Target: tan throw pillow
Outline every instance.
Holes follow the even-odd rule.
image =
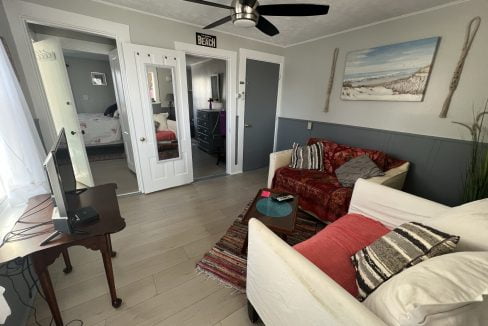
[[[401,225],[379,239],[370,245],[364,248],[351,257],[352,262],[356,270],[356,282],[358,286],[359,294],[358,300],[362,301],[383,283],[403,270],[430,258],[452,252],[459,240],[459,237],[445,233],[434,228],[415,222],[410,222]]]
[[[159,125],[157,129],[157,131],[161,131],[168,130],[168,126],[167,121],[169,114],[167,113],[158,113],[160,114],[155,114],[153,115],[153,119],[154,121],[159,123]]]

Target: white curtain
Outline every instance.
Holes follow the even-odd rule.
[[[47,180],[42,166],[44,155],[41,143],[23,93],[2,42],[0,42],[0,180],[7,195],[8,202],[12,206],[24,203],[32,196],[48,192]]]

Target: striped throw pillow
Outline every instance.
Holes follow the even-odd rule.
[[[319,170],[323,171],[323,147],[322,143],[318,143],[307,146],[301,146],[297,143],[293,143],[293,148],[290,167],[300,169]]]
[[[352,262],[356,270],[356,281],[359,292],[358,300],[362,301],[371,293],[383,283],[403,270],[430,258],[452,252],[456,246],[459,240],[458,236],[451,235],[425,225],[414,222],[410,222],[401,225],[380,238],[370,245],[364,248],[351,257]]]

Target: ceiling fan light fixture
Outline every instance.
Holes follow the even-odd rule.
[[[238,27],[248,28],[255,27],[256,25],[256,21],[248,19],[238,19],[233,22],[234,25]]]
[[[258,16],[257,16],[253,14],[246,14],[240,13],[242,14],[238,14],[232,15],[232,21],[235,26],[240,27],[248,28],[255,27],[257,24]]]
[[[232,21],[235,26],[247,28],[254,27],[256,26],[259,18],[259,14],[257,13],[256,9],[259,4],[256,0],[252,6],[249,6],[246,1],[242,1],[234,0],[231,5],[234,8],[231,12]]]

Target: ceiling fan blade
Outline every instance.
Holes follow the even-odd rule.
[[[233,9],[232,7],[225,5],[220,4],[207,1],[201,0],[185,0],[183,1],[190,2],[204,5],[211,6],[219,8],[228,9]]]
[[[279,16],[307,16],[324,15],[328,13],[329,9],[329,5],[307,4],[278,4],[274,5],[262,5],[258,6],[257,10],[260,15]]]
[[[270,36],[273,36],[279,34],[279,30],[268,20],[265,18],[261,16],[260,16],[257,23],[256,28],[257,28],[264,33]]]
[[[228,22],[231,21],[231,16],[227,16],[204,27],[203,29],[210,29],[218,26]]]

